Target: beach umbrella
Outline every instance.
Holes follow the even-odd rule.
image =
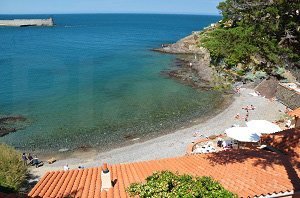
[[[238,141],[243,142],[258,142],[260,139],[259,135],[254,131],[248,127],[231,127],[233,128],[226,129],[225,132],[227,136]]]
[[[277,125],[271,122],[264,120],[252,120],[246,123],[247,127],[251,128],[254,131],[259,135],[264,134],[270,134],[281,131],[281,128]]]

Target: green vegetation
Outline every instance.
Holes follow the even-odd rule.
[[[211,54],[213,64],[234,71],[236,75],[243,76],[248,75],[249,79],[258,77],[258,78],[266,76],[265,74],[277,76],[284,72],[287,67],[292,69],[300,66],[300,0],[226,0],[220,3],[218,7],[223,15],[223,19],[213,28],[208,29],[202,32],[200,38],[200,45],[208,49]],[[257,74],[256,71],[266,72]]]
[[[163,198],[184,197],[200,197],[213,198],[217,197],[222,198],[237,197],[237,196],[223,188],[220,184],[209,177],[194,177],[187,175],[183,175],[173,174],[172,172],[164,171],[155,173],[151,176],[146,179],[147,182],[143,184],[133,183],[126,191],[129,192],[130,196],[134,196],[138,195],[142,198],[151,197]]]
[[[19,189],[21,185],[25,180],[27,170],[26,166],[23,163],[21,158],[21,154],[12,148],[6,145],[2,144],[0,144],[0,151],[1,149],[0,156],[0,190],[3,191],[13,191],[17,192]]]

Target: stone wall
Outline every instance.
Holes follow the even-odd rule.
[[[48,19],[22,19],[4,20],[0,20],[0,26],[12,26],[16,27],[27,26],[52,26],[54,25],[52,17]]]
[[[285,105],[292,109],[296,109],[296,108],[300,107],[300,93],[288,87],[281,83],[279,83],[277,88],[276,97],[279,100]]]

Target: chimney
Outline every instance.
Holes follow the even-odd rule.
[[[109,170],[107,166],[107,163],[103,163],[102,167],[101,176],[101,191],[109,191],[110,188],[112,188],[112,184],[111,175]]]

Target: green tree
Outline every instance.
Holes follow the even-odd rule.
[[[259,55],[264,61],[253,69],[266,71],[269,75],[281,65],[288,65],[295,67],[300,65],[300,0],[226,0],[219,4],[218,8],[222,14],[223,18],[219,25],[215,29],[203,32],[200,38],[200,44],[208,49],[211,53],[213,60],[220,63],[223,62],[230,68],[240,63],[246,65],[251,62],[250,56]]]
[[[137,195],[142,198],[152,197],[155,198],[167,198],[182,197],[186,197],[193,198],[191,197],[199,198],[203,197],[208,198],[213,198],[217,197],[222,198],[237,197],[236,195],[230,192],[223,188],[220,184],[209,177],[194,177],[187,175],[180,175],[167,171],[154,173],[151,177],[150,175],[146,180],[146,183],[137,183],[131,184],[127,191],[132,197]]]

